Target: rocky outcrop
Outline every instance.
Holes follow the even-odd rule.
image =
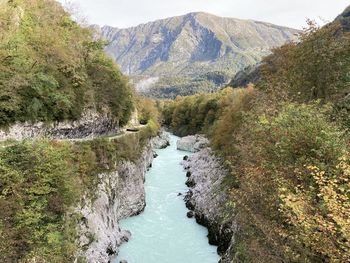
[[[160,98],[174,98],[178,95],[187,95],[201,92],[211,92],[225,85],[231,77],[248,66],[258,63],[275,48],[296,39],[297,30],[256,21],[222,17],[202,12],[197,12],[151,22],[134,27],[122,29],[106,26],[101,28],[95,27],[100,35],[107,40],[108,44],[106,51],[120,66],[121,70],[132,79],[138,91],[146,95],[150,95]]]
[[[339,21],[342,25],[342,27],[345,32],[349,32],[350,30],[350,6],[348,6],[341,15],[338,16],[335,21]]]
[[[230,82],[230,83],[226,86],[235,88],[244,87],[251,83],[254,84],[258,83],[261,79],[261,71],[260,73],[262,63],[258,63],[258,64],[250,66],[249,66],[243,70],[238,72],[235,76]]]
[[[118,132],[118,125],[106,115],[102,115],[95,112],[86,112],[78,121],[69,121],[47,124],[42,122],[33,124],[28,122],[24,123],[17,123],[13,125],[6,130],[0,130],[0,140],[5,140],[9,139],[20,140],[39,137],[46,137],[52,139],[75,139],[92,138],[98,136],[112,134]]]
[[[97,30],[109,43],[106,50],[118,63],[125,74],[132,75],[141,75],[155,77],[162,76],[197,75],[206,72],[212,72],[226,70],[233,74],[249,65],[259,62],[261,58],[270,53],[271,49],[294,39],[298,30],[255,21],[220,17],[210,14],[201,12],[198,12],[151,22],[134,27],[122,29],[105,26]]]
[[[170,144],[170,136],[168,132],[163,131],[158,135],[160,136],[155,137],[152,141],[152,147],[156,149],[163,149],[169,146]]]
[[[201,149],[187,158],[184,158],[183,165],[187,172],[188,179],[187,184],[190,188],[185,198],[186,206],[193,212],[198,223],[207,227],[209,231],[208,237],[211,244],[218,246],[218,251],[222,257],[220,262],[227,263],[232,261],[232,257],[230,256],[231,246],[234,242],[234,234],[237,230],[237,226],[232,214],[232,208],[228,200],[228,190],[225,184],[225,179],[228,173],[223,167],[222,162],[212,151],[208,146]],[[185,138],[181,141],[193,141],[193,138]],[[187,146],[191,149],[195,146],[193,143],[191,147]],[[200,140],[206,140],[204,137]],[[201,136],[195,136],[198,138]]]
[[[163,147],[168,143],[162,140],[167,136],[162,134],[159,137],[153,138],[145,148],[140,159],[135,162],[122,162],[118,167],[117,171],[111,173],[99,174],[100,183],[98,189],[94,195],[96,199],[85,198],[85,203],[81,207],[77,209],[82,216],[80,227],[80,232],[79,247],[82,248],[79,256],[84,258],[89,262],[93,263],[97,262],[102,263],[109,262],[118,252],[118,248],[123,242],[127,242],[131,236],[130,232],[121,229],[118,222],[122,219],[141,213],[146,205],[145,200],[145,192],[144,188],[145,174],[152,162],[154,157],[153,147]]]
[[[190,136],[184,137],[177,141],[177,149],[180,150],[194,153],[199,151],[204,148],[208,147],[209,143],[209,140],[202,136],[198,135],[193,135],[195,136]]]

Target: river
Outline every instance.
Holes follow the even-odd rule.
[[[176,147],[177,136],[171,136],[170,145],[167,149],[157,150],[158,157],[153,161],[153,166],[146,175],[145,189],[146,193],[146,207],[144,212],[137,216],[122,220],[120,224],[122,228],[131,231],[132,236],[129,242],[122,245],[118,256],[112,263],[118,263],[122,260],[126,260],[129,263],[217,263],[220,258],[216,251],[217,247],[209,245],[207,236],[208,232],[206,228],[201,226],[196,223],[195,219],[189,219],[186,215],[188,211],[183,200],[184,195],[178,196],[179,193],[185,194],[188,189],[185,184],[186,178],[185,173],[180,163],[186,152],[178,151]]]

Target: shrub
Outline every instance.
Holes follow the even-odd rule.
[[[133,109],[133,91],[112,60],[104,54],[104,42],[95,40],[92,30],[81,27],[69,18],[69,14],[63,10],[60,4],[52,0],[35,0],[31,1],[9,1],[1,4],[0,19],[0,29],[2,33],[0,39],[0,127],[8,126],[18,121],[48,122],[79,119],[84,111],[93,110],[108,114],[117,123],[126,124]]]
[[[329,121],[329,107],[321,107],[317,105],[307,105],[285,104],[276,116],[260,115],[253,124],[245,124],[238,145],[240,155],[236,162],[234,171],[240,182],[240,188],[232,191],[239,201],[239,206],[242,210],[240,222],[244,225],[247,220],[254,225],[254,235],[244,238],[251,256],[258,251],[252,251],[252,241],[265,258],[260,258],[261,262],[268,262],[280,260],[296,262],[346,261],[350,258],[349,229],[349,196],[350,184],[346,178],[348,173],[348,159],[347,144],[343,134],[336,126]],[[266,252],[268,246],[273,246],[274,250],[279,252],[272,261],[270,253]],[[250,132],[246,133],[248,127]]]

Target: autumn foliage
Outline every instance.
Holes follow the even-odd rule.
[[[301,35],[299,43],[290,43],[274,50],[273,54],[265,59],[261,67],[262,79],[255,87],[251,86],[245,89],[230,89],[213,94],[179,98],[167,105],[164,110],[165,121],[179,136],[201,132],[210,137],[212,146],[223,159],[231,174],[225,182],[230,184],[229,190],[231,199],[227,201],[228,213],[240,226],[229,252],[235,262],[350,262],[350,198],[349,101],[350,43],[349,34],[342,30],[339,21],[320,29],[310,22],[310,28]]]

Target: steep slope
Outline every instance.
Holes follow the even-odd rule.
[[[336,21],[340,21],[342,24],[344,30],[348,32],[350,31],[350,6],[348,6],[341,15],[339,15],[336,19]]]
[[[260,74],[261,66],[265,63],[261,63],[252,66],[248,66],[248,67],[238,72],[233,79],[229,82],[228,86],[233,87],[243,87],[250,83],[257,83],[261,78]],[[335,20],[327,25],[328,27],[334,25],[339,22],[340,22],[341,26],[341,30],[345,32],[350,32],[350,6],[348,6]]]
[[[91,31],[74,22],[60,4],[53,0],[0,0],[0,211],[0,262],[109,262],[118,245],[125,239],[125,233],[121,232],[118,225],[120,219],[141,211],[144,205],[143,185],[145,172],[153,158],[153,148],[158,141],[150,140],[158,133],[158,125],[149,119],[157,118],[145,116],[145,110],[156,108],[148,103],[139,107],[139,111],[146,125],[133,132],[111,137],[105,136],[129,121],[136,100],[128,83],[115,64],[104,52],[102,42],[95,40]],[[73,138],[82,140],[67,140]]]
[[[156,21],[130,28],[122,29],[105,26],[100,30],[103,37],[110,42],[106,50],[120,65],[123,72],[131,76],[164,77],[184,76],[189,77],[203,75],[209,72],[220,72],[230,77],[247,66],[257,63],[275,47],[279,46],[295,38],[296,30],[256,21],[219,17],[205,13],[192,13],[185,15]],[[171,83],[165,83],[166,87],[172,86]],[[203,80],[212,81],[203,76]]]
[[[180,98],[165,104],[164,121],[177,135],[207,134],[211,141],[211,145],[229,173],[221,182],[221,171],[213,171],[208,154],[199,153],[187,159],[184,166],[188,169],[189,183],[194,186],[187,199],[198,220],[209,227],[210,236],[218,237],[217,243],[227,248],[221,262],[255,262],[259,263],[286,262],[350,262],[350,143],[350,97],[349,93],[350,51],[350,35],[344,27],[347,11],[338,20],[321,28],[312,25],[301,36],[300,41],[275,49],[272,55],[265,59],[258,70],[261,81],[245,89],[225,89],[217,93]],[[221,186],[219,191],[214,183],[209,184],[211,189],[205,188],[213,173]],[[230,240],[221,233],[229,226],[229,232],[234,237]],[[253,69],[247,69],[247,78],[256,76]],[[234,81],[241,81],[238,76]]]
[[[104,115],[108,115],[114,123],[124,124],[128,121],[132,108],[132,91],[114,62],[104,54],[102,41],[95,41],[92,31],[81,27],[75,22],[70,19],[70,15],[65,11],[60,4],[52,0],[34,0],[30,1],[0,1],[0,127],[9,126],[17,122],[24,122],[28,121],[32,123],[43,122],[47,123],[78,120],[86,113],[92,111]]]

